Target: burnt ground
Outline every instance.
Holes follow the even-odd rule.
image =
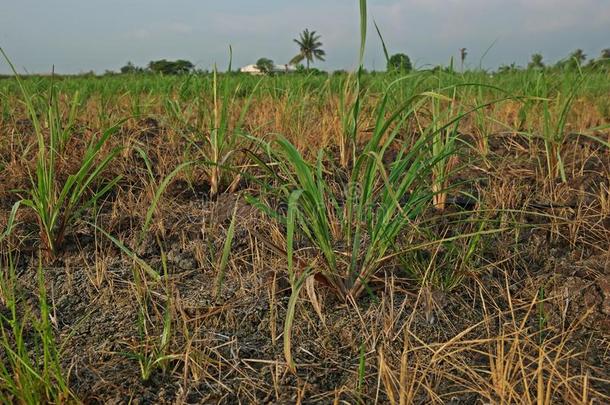
[[[265,216],[244,202],[242,196],[257,190],[247,189],[210,198],[206,184],[177,178],[168,189],[145,240],[136,242],[145,209],[127,179],[103,204],[94,222],[125,243],[147,264],[168,276],[159,282],[151,280],[141,266],[85,221],[75,228],[58,257],[43,267],[57,340],[62,344],[61,362],[75,396],[86,403],[327,403],[338,400],[350,403],[388,402],[398,398],[401,383],[414,403],[484,404],[506,398],[506,387],[512,387],[514,400],[537,396],[536,376],[542,375],[553,402],[571,402],[588,383],[592,398],[603,404],[610,398],[610,221],[608,215],[609,157],[609,151],[575,138],[566,147],[571,153],[569,183],[551,183],[541,177],[540,158],[532,158],[515,137],[499,136],[492,141],[491,165],[466,163],[455,180],[469,180],[468,187],[479,192],[478,210],[488,210],[491,228],[508,230],[488,234],[479,245],[476,261],[462,274],[459,286],[422,285],[404,263],[391,263],[380,270],[373,289],[354,304],[339,301],[323,284],[314,287],[323,308],[320,318],[303,290],[292,332],[292,350],[297,367],[296,374],[287,369],[283,352],[283,323],[290,294],[283,257],[267,249],[262,239],[278,239],[277,229]],[[21,305],[37,307],[37,225],[24,213],[17,233],[22,236],[17,255],[18,292],[25,298]],[[218,261],[235,204],[239,206],[231,257],[220,295],[216,295]],[[155,349],[173,355],[153,369],[148,379],[143,380],[137,356],[151,356]],[[439,219],[433,237],[459,231],[451,221]],[[169,343],[159,350],[165,313],[172,319]],[[147,123],[145,138],[158,136],[159,126]],[[9,210],[15,196],[3,193],[2,210]],[[436,251],[417,256],[427,267]]]

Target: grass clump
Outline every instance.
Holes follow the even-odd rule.
[[[53,257],[62,245],[67,231],[87,208],[91,207],[104,195],[113,188],[120,178],[116,177],[100,188],[93,190],[103,171],[117,154],[120,149],[116,148],[109,153],[103,155],[103,149],[108,139],[119,129],[119,124],[106,129],[99,138],[92,141],[85,150],[82,160],[75,172],[61,182],[57,164],[67,159],[62,152],[70,136],[70,130],[74,122],[74,113],[78,99],[73,100],[68,124],[64,128],[61,123],[58,102],[54,87],[50,89],[51,95],[49,104],[45,106],[49,125],[48,135],[44,130],[31,96],[4,52],[1,52],[12,68],[21,91],[22,97],[35,131],[38,149],[34,174],[30,175],[31,189],[25,191],[28,197],[20,201],[23,205],[32,209],[37,216],[40,240],[46,256]]]
[[[38,314],[32,313],[27,307],[23,313],[22,303],[16,294],[16,277],[13,262],[9,259],[9,263],[2,271],[1,279],[0,300],[7,311],[0,316],[0,401],[8,405],[17,402],[31,405],[45,403],[69,403],[75,400],[68,386],[68,379],[62,368],[61,361],[62,347],[56,344],[51,317],[51,311],[48,301],[41,264],[38,271]]]

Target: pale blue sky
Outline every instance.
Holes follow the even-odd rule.
[[[140,66],[153,59],[187,59],[208,70],[215,62],[224,68],[228,60],[228,46],[233,45],[235,66],[253,63],[260,57],[267,57],[284,64],[298,51],[292,40],[305,28],[319,31],[328,56],[326,62],[313,65],[325,69],[353,68],[357,60],[359,39],[358,0],[164,0],[2,0],[0,11],[0,43],[20,71],[48,72],[54,64],[57,72],[74,73],[92,70],[102,72],[106,69],[117,70],[129,60]],[[524,66],[533,52],[541,52],[548,63],[564,57],[575,48],[582,48],[589,57],[597,57],[602,48],[610,48],[610,0],[369,0],[370,25],[366,61],[368,68],[384,68],[384,61],[380,43],[372,25],[372,19],[376,20],[386,40],[390,52],[406,52],[417,66],[446,64],[451,56],[457,57],[459,48],[466,47],[469,51],[467,64],[476,67],[485,50],[496,40],[495,44],[483,61],[483,67],[493,68],[514,62]],[[6,63],[0,60],[0,73],[9,72]]]

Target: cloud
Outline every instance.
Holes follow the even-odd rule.
[[[150,30],[146,29],[136,29],[136,30],[129,32],[127,35],[128,38],[133,39],[144,40],[150,38],[152,34]]]
[[[179,22],[174,22],[167,24],[165,28],[167,32],[169,32],[181,34],[185,34],[190,33],[194,31],[193,27],[187,24]]]
[[[170,22],[166,23],[155,24],[151,27],[145,28],[138,28],[127,32],[126,36],[128,39],[141,40],[149,40],[151,39],[169,35],[184,35],[192,33],[194,29],[191,25],[180,22]]]
[[[595,0],[517,0],[515,3],[522,12],[523,18],[523,29],[532,34],[551,33],[563,31],[571,29],[581,29],[584,27],[592,28],[604,26],[610,26],[610,2]]]
[[[380,4],[371,3],[371,9],[395,31],[406,30],[409,25],[405,22],[427,24],[431,30],[436,30],[448,37],[456,35],[463,37],[472,34],[485,35],[485,28],[492,24],[495,28],[506,27],[503,31],[509,34],[524,31],[530,33],[550,33],[573,28],[610,26],[610,2],[606,0],[395,0]]]

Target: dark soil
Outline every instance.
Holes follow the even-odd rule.
[[[273,238],[268,219],[243,201],[243,192],[210,198],[207,184],[176,178],[170,186],[149,233],[140,245],[136,241],[144,212],[133,209],[103,207],[96,223],[128,244],[139,256],[160,273],[167,272],[167,282],[153,282],[137,264],[91,227],[83,223],[66,242],[66,247],[44,272],[58,340],[64,344],[62,359],[73,392],[86,403],[329,403],[338,399],[351,403],[387,403],[388,393],[378,382],[380,352],[398,371],[406,327],[413,345],[437,347],[447,342],[472,342],[457,364],[454,357],[438,360],[424,348],[412,351],[421,367],[434,366],[427,383],[442,402],[456,404],[481,404],[484,398],[460,382],[472,377],[462,365],[475,369],[489,369],[485,339],[496,337],[523,323],[534,340],[548,340],[551,355],[559,336],[566,336],[564,365],[589,370],[590,385],[600,394],[599,404],[608,399],[610,360],[610,222],[599,214],[599,187],[608,187],[609,153],[575,142],[574,148],[588,148],[583,170],[566,184],[557,184],[553,200],[537,178],[538,163],[516,152],[511,142],[502,137],[492,143],[493,170],[472,168],[459,176],[479,183],[481,206],[498,210],[493,219],[498,225],[520,223],[513,231],[491,235],[485,240],[478,270],[464,278],[463,284],[452,290],[424,289],[400,266],[388,266],[377,275],[385,283],[357,302],[357,308],[339,300],[324,285],[315,286],[324,309],[322,321],[303,292],[291,336],[297,374],[286,371],[282,343],[283,320],[291,291],[284,272],[285,259],[268,250],[260,238]],[[37,265],[35,224],[22,224],[20,231],[25,237],[18,263],[20,290],[34,308],[37,304]],[[164,362],[144,381],[134,353],[150,353],[162,334],[163,312],[170,307],[172,335],[168,353],[183,355]],[[234,206],[238,203],[237,226],[230,263],[222,288],[217,296],[217,266]],[[164,130],[151,117],[141,122],[141,136],[153,142]],[[472,198],[455,193],[449,212],[474,209]],[[430,399],[425,390],[419,390],[413,401],[426,404]],[[363,352],[365,372],[361,389],[357,388]],[[1,210],[9,210],[12,200],[3,193]],[[514,216],[500,212],[508,209],[528,211]],[[114,204],[126,195],[119,193],[106,203]],[[144,322],[149,338],[141,334]],[[26,131],[27,123],[20,123],[19,130]],[[584,162],[584,151],[575,160]],[[554,222],[551,216],[569,219]],[[544,303],[533,305],[542,295]]]

